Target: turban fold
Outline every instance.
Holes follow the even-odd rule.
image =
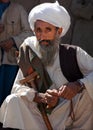
[[[37,20],[41,20],[45,22],[47,22],[57,27],[59,27],[63,29],[62,32],[61,36],[64,36],[68,30],[70,26],[70,17],[66,9],[62,6],[60,6],[58,2],[54,2],[56,3],[45,3],[38,5],[35,7],[30,11],[28,19],[31,29],[34,31],[34,24]]]

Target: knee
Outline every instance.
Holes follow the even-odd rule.
[[[12,104],[17,104],[19,101],[19,97],[17,95],[13,94],[12,94],[8,96],[7,97],[5,101],[5,105],[6,104],[12,105],[10,104],[14,105]]]

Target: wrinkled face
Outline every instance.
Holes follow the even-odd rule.
[[[36,36],[38,41],[47,40],[53,41],[56,37],[58,35],[59,36],[61,34],[62,30],[62,28],[58,28],[46,22],[39,20],[37,20],[35,24],[35,31],[34,29],[35,33]],[[44,41],[40,43],[47,45],[48,45],[48,43]]]
[[[40,46],[40,50],[42,57],[42,59],[41,59],[44,64],[47,65],[51,65],[53,62],[54,56],[58,48],[59,42],[60,37],[59,39],[59,37],[62,31],[62,28],[58,28],[46,22],[39,20],[37,20],[35,24],[35,28],[34,32],[35,30],[35,34],[37,38],[37,39],[39,42]]]
[[[0,0],[0,2],[2,2],[6,3],[10,1],[11,0]]]

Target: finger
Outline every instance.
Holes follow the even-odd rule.
[[[52,90],[47,90],[47,93],[54,96],[58,96],[58,90],[54,89]]]
[[[53,91],[49,89],[45,92],[50,93]]]
[[[66,87],[64,86],[59,90],[58,95],[60,96],[64,96],[64,95],[66,91]]]
[[[59,89],[60,92],[63,88],[63,87],[62,85]]]
[[[45,96],[45,98],[52,98],[52,95],[48,93],[46,93]]]

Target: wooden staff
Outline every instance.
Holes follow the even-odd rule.
[[[31,84],[31,88],[32,86],[36,91],[37,89],[35,82],[34,83],[36,76],[38,79],[39,76],[37,72],[35,70],[34,72],[25,78],[21,80],[20,81],[20,82],[22,85],[26,83],[30,83]],[[53,129],[50,122],[46,113],[45,108],[43,103],[39,103],[39,108],[42,116],[47,128],[47,130],[53,130]]]

